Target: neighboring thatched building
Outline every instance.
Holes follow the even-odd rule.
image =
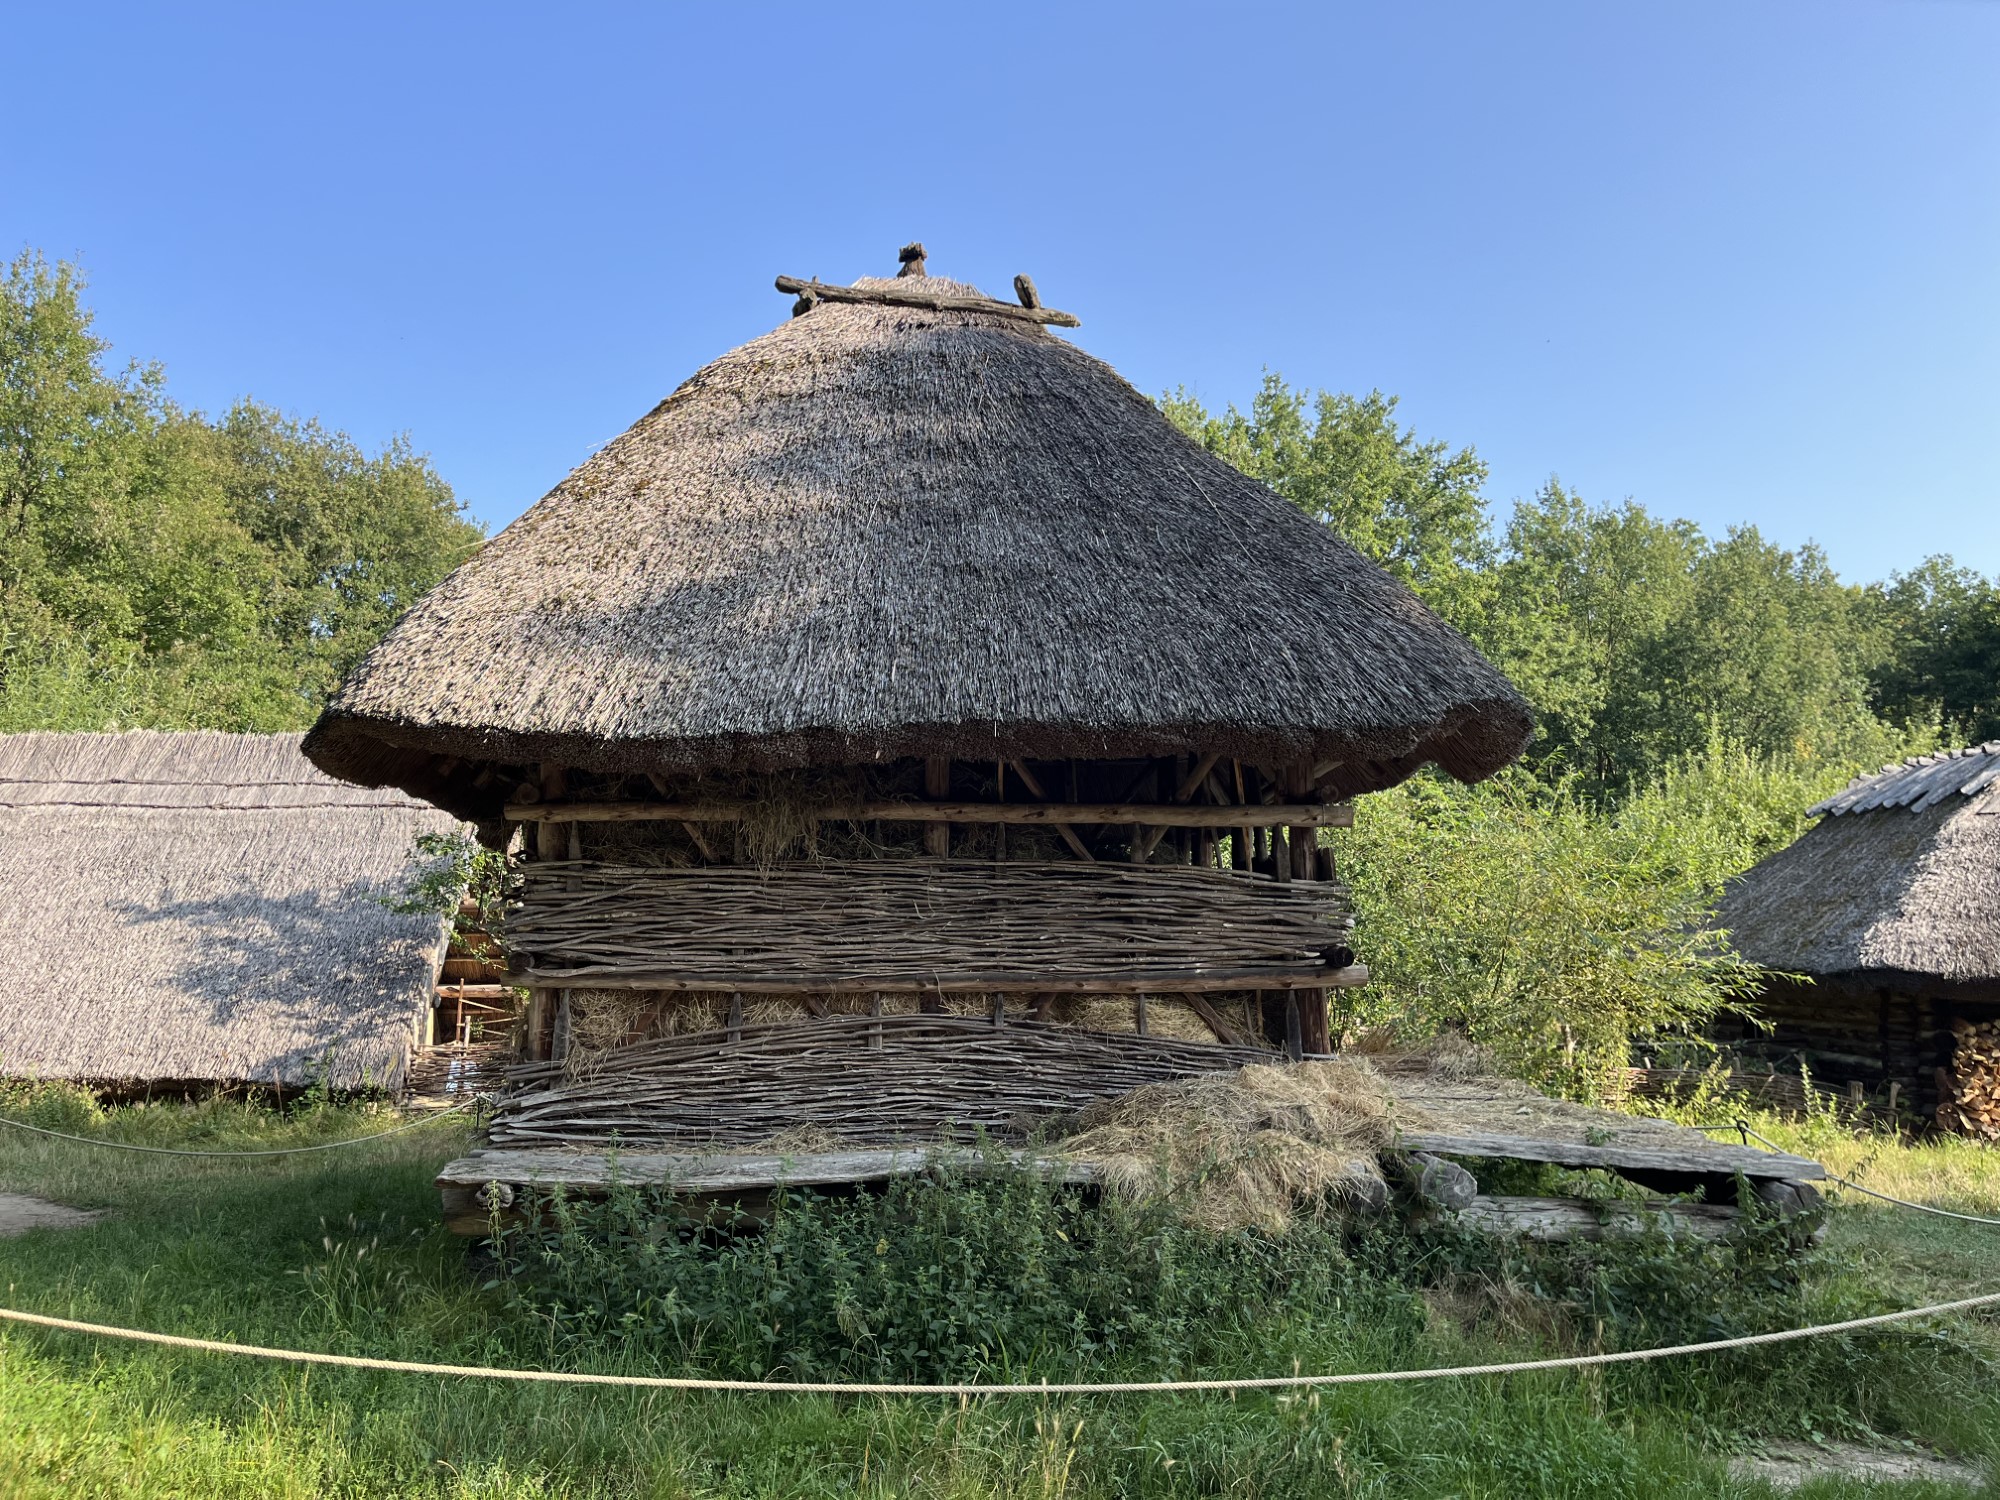
[[[305,743],[319,766],[365,786],[395,785],[477,823],[494,846],[528,824],[530,856],[507,940],[538,1001],[527,1029],[530,1056],[554,1055],[570,1078],[552,1109],[619,1095],[610,1074],[644,1064],[674,1077],[609,1128],[742,1140],[787,1120],[852,1134],[1011,1118],[1040,1104],[1268,1052],[1328,1047],[1327,988],[1359,982],[1344,896],[1318,831],[1348,822],[1344,797],[1397,783],[1428,763],[1471,781],[1508,764],[1528,741],[1530,712],[1506,679],[1404,587],[1328,530],[1192,443],[1116,373],[1046,330],[1075,320],[1045,309],[1024,277],[1014,304],[923,273],[921,246],[908,248],[900,277],[835,286],[779,280],[799,296],[792,321],[701,370],[425,597],[348,679]]]
[[[1823,1082],[1888,1089],[1926,1114],[1945,1106],[1948,1115],[1961,1091],[1989,1087],[1957,1052],[1968,1027],[2000,1018],[2000,741],[1916,759],[1862,778],[1810,811],[1823,820],[1807,834],[1730,884],[1716,918],[1742,955],[1777,975],[1802,974],[1807,984],[1774,976],[1754,1009],[1775,1028],[1768,1036],[1745,1030],[1740,1045],[1790,1066],[1803,1062]]]
[[[188,1088],[219,1084],[399,1088],[413,1048],[424,1044],[446,935],[444,920],[396,915],[376,899],[402,892],[416,833],[456,827],[452,819],[397,792],[366,791],[325,776],[300,755],[298,735],[140,732],[0,735],[0,937],[8,949],[10,978],[0,993],[0,1073],[116,1087]]]

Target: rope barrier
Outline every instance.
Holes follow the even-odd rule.
[[[1686,1345],[1480,1365],[1374,1372],[1194,1380],[1066,1383],[911,1383],[774,1381],[600,1374],[505,1367],[466,1366],[272,1348],[123,1328],[0,1308],[0,1319],[60,1331],[213,1353],[230,1354],[283,1362],[401,1373],[539,1383],[718,1392],[885,1396],[927,1396],[1100,1395],[1288,1389],[1499,1375],[1630,1363],[1795,1341],[2000,1304],[2000,1291],[1951,1302],[1782,1331]]]
[[[419,1128],[477,1106],[477,1098],[447,1107],[434,1114],[365,1136],[301,1146],[263,1149],[220,1151],[152,1146],[78,1135],[35,1126],[0,1116],[0,1125],[40,1136],[93,1146],[148,1154],[215,1159],[278,1157],[329,1150],[371,1142]]]
[[[1828,1171],[1826,1179],[1843,1187],[1901,1207],[1956,1220],[2000,1228],[2000,1219],[1961,1213],[1903,1199],[1872,1189]],[[1745,1120],[1726,1124],[1701,1125],[1694,1127],[1705,1131],[1737,1130],[1747,1146],[1753,1138],[1774,1151],[1784,1151],[1783,1147],[1750,1127]]]

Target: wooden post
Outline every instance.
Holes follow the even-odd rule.
[[[727,1021],[727,1039],[731,1044],[742,1041],[743,1012],[742,992],[732,992]]]
[[[1292,872],[1295,880],[1312,880],[1315,876],[1317,830],[1309,827],[1292,827],[1289,832]],[[1306,795],[1309,790],[1309,766],[1302,763],[1290,768],[1287,791],[1294,795]]]
[[[1147,994],[1140,990],[1135,997],[1135,1026],[1137,1035],[1144,1037],[1149,1035],[1149,1019]]]
[[[946,757],[925,757],[925,795],[932,800],[943,800],[950,794],[950,759]],[[950,824],[927,824],[924,837],[927,852],[934,857],[948,857],[950,850]]]
[[[881,1051],[883,1031],[880,1019],[882,1015],[882,996],[880,990],[871,993],[871,1001],[869,1013],[871,1022],[868,1033],[868,1046],[870,1050]]]
[[[1256,838],[1252,827],[1247,821],[1234,830],[1232,838],[1232,867],[1245,872],[1251,870],[1256,850]],[[1232,764],[1235,799],[1238,806],[1247,805],[1242,761],[1234,758]]]
[[[1328,997],[1325,988],[1305,990],[1298,998],[1301,1047],[1304,1052],[1322,1054],[1332,1051]],[[1294,876],[1301,881],[1312,881],[1322,878],[1317,828],[1295,827],[1290,830]],[[1310,796],[1312,783],[1312,764],[1301,761],[1289,769],[1288,791],[1294,796]]]
[[[1007,825],[1003,823],[995,825],[995,861],[1002,861],[1006,860],[1007,844]],[[1002,759],[996,762],[996,801],[1004,803],[1006,799],[1006,782],[1007,762]]]
[[[1285,1049],[1288,1056],[1297,1061],[1304,1051],[1303,1032],[1303,1020],[1296,992],[1288,989],[1285,993],[1285,1020],[1286,1026]]]
[[[551,1009],[562,1004],[561,992],[534,990],[531,995],[525,1035],[522,1040],[522,1056],[531,1061],[546,1060],[550,1054],[550,1037],[554,1020]],[[564,858],[568,851],[574,824],[541,823],[536,825],[533,852],[538,861],[555,861]],[[544,802],[562,800],[566,793],[566,775],[562,766],[545,762],[540,766],[538,779],[541,798]]]

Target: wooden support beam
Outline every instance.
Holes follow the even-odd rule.
[[[1026,762],[1017,760],[1008,763],[1031,795],[1046,800],[1048,795],[1038,778],[1033,775]],[[1086,862],[1093,862],[1094,858],[1068,821],[1053,825],[1065,842],[1080,859]]]
[[[926,757],[924,764],[925,795],[935,803],[941,803],[949,796],[951,760],[946,757]],[[935,858],[948,857],[950,850],[950,826],[948,822],[933,822],[924,831],[926,851]]]
[[[1195,792],[1207,779],[1221,757],[1219,752],[1212,752],[1203,756],[1180,782],[1175,791],[1172,800],[1177,803],[1188,803]]]
[[[777,291],[809,297],[814,301],[911,307],[935,311],[963,311],[995,316],[1017,321],[1070,328],[1080,327],[1080,319],[1069,313],[1042,307],[1031,308],[987,298],[933,293],[895,287],[858,288],[781,275],[774,280]]]
[[[1164,971],[1115,975],[1039,974],[1014,971],[937,975],[830,973],[753,974],[729,972],[593,972],[588,968],[560,971],[527,971],[509,977],[512,984],[539,992],[567,987],[674,992],[724,990],[761,994],[793,994],[877,990],[923,994],[927,1005],[938,994],[1003,990],[1053,994],[1193,993],[1252,989],[1284,990],[1360,987],[1369,981],[1367,966],[1356,964],[1338,970],[1314,966],[1222,969],[1194,973]]]
[[[1244,809],[1192,804],[1134,803],[1051,803],[917,802],[885,800],[823,805],[806,814],[816,821],[887,821],[1047,826],[1136,824],[1172,828],[1231,828],[1244,816]],[[741,821],[756,804],[749,802],[660,803],[630,802],[509,803],[503,812],[510,821],[537,824],[676,821],[725,823]],[[1253,810],[1257,818],[1304,829],[1352,827],[1353,807],[1343,803],[1267,804]]]

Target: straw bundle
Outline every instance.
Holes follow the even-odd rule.
[[[1188,1221],[1217,1231],[1252,1226],[1281,1232],[1301,1202],[1379,1201],[1387,1189],[1375,1157],[1392,1140],[1394,1098],[1364,1062],[1312,1061],[1289,1065],[1254,1064],[1226,1073],[1150,1085],[1087,1105],[1066,1123],[1062,1152],[1096,1166],[1106,1187],[1135,1200],[1163,1197],[1174,1202]]]

